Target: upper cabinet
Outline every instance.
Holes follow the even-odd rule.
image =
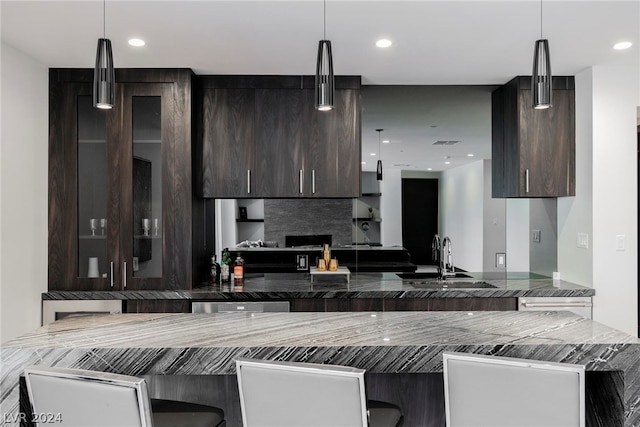
[[[492,95],[492,194],[494,198],[511,198],[558,197],[575,195],[575,91],[574,78],[570,76],[553,77],[553,91],[552,108],[538,110],[532,109],[531,78],[526,76],[518,76],[503,86],[495,90]]]
[[[191,93],[192,72],[188,70],[116,70],[116,95],[114,109],[98,110],[92,105],[92,88],[93,70],[75,70],[51,69],[50,74],[49,198],[49,290],[126,290],[149,289],[191,289],[192,274]]]
[[[335,109],[328,112],[317,111],[314,107],[313,77],[275,76],[198,76],[197,159],[196,163],[199,195],[203,197],[230,198],[256,198],[273,197],[286,198],[309,197],[357,197],[360,193],[361,136],[360,131],[360,77],[336,77]]]

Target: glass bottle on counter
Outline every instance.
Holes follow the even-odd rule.
[[[221,265],[217,262],[217,258],[215,254],[211,257],[209,273],[209,284],[212,285],[219,284],[221,280]]]
[[[234,263],[233,272],[234,276],[234,280],[236,283],[243,282],[244,280],[244,259],[239,255],[238,255]]]
[[[230,278],[230,271],[231,265],[230,267],[231,261],[230,254],[229,250],[226,248],[222,250],[221,269],[221,281],[227,283],[225,282],[229,282]]]

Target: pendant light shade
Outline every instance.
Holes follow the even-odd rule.
[[[379,150],[378,154],[379,160],[377,161],[376,178],[379,182],[383,180],[383,174],[381,156],[381,133],[384,129],[376,129],[379,135]]]
[[[326,40],[326,0],[324,0],[323,5],[324,10],[323,19],[323,40],[319,40],[315,79],[315,108],[320,111],[329,111],[334,109],[334,96],[335,88],[331,44],[330,40]]]
[[[95,67],[94,71],[93,94],[93,101],[94,107],[101,109],[110,109],[114,107],[115,91],[115,72],[113,62],[112,48],[110,40],[106,38],[106,0],[103,0],[103,38],[98,39]]]
[[[534,109],[545,109],[552,106],[552,80],[549,47],[548,40],[544,39],[540,39],[535,42],[534,57],[532,79],[532,100]]]
[[[102,109],[110,109],[114,106],[115,78],[115,74],[113,62],[111,43],[109,39],[101,38],[98,41],[94,74],[93,99],[94,107]]]
[[[328,111],[334,109],[334,94],[335,88],[331,44],[330,40],[320,40],[318,47],[318,51],[316,72],[315,79],[315,98],[316,108],[320,111]]]
[[[542,0],[540,2],[540,39],[535,42],[534,51],[533,67],[531,87],[532,93],[532,105],[534,109],[546,109],[552,106],[552,78],[550,58],[549,45],[548,40],[542,38]]]

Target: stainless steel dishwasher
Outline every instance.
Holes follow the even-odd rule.
[[[592,318],[592,297],[518,297],[518,311],[570,311],[583,317],[590,319]]]
[[[192,313],[220,313],[243,312],[249,312],[253,313],[264,312],[290,312],[290,305],[288,301],[262,301],[240,302],[230,302],[208,301],[202,302],[192,302]]]

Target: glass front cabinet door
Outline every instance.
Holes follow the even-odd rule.
[[[93,107],[91,83],[55,82],[52,78],[50,108],[49,224],[49,290],[131,290],[190,289],[191,239],[191,205],[187,202],[191,196],[190,127],[188,116],[180,106],[181,95],[191,91],[175,91],[176,82],[125,82],[116,84],[116,102],[112,110],[100,110]],[[190,114],[189,100],[186,95],[183,104]]]

